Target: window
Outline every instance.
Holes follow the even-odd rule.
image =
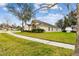
[[[50,27],[48,27],[48,31],[50,31]]]

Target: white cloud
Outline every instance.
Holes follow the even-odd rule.
[[[62,7],[61,7],[57,5],[54,6],[50,9],[58,9],[62,10]]]
[[[47,13],[48,12],[46,8],[43,8],[39,10],[39,13]],[[35,5],[35,10],[39,9],[41,4],[35,4],[34,7]]]
[[[3,7],[7,5],[7,3],[0,3],[0,7]]]
[[[48,14],[48,16],[38,17],[37,18],[37,19],[51,24],[55,24],[58,20],[63,18],[65,16],[61,14]]]
[[[9,10],[5,7],[3,7],[3,10],[7,11]]]
[[[62,10],[63,8],[58,5],[56,5],[54,6],[49,9],[56,10]],[[43,8],[39,10],[39,13],[48,13],[47,9],[48,10],[47,8]],[[35,4],[35,10],[40,8],[40,5],[42,4]],[[45,5],[44,5],[42,6],[47,6]]]
[[[40,10],[39,13],[48,13],[48,10]]]
[[[40,8],[40,4],[35,4],[34,7],[35,5],[35,10]]]
[[[5,6],[8,4],[6,3],[0,3],[0,7],[4,8],[2,9],[6,11],[7,11],[7,8]]]

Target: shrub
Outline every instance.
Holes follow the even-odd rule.
[[[66,32],[66,30],[62,30],[62,32]]]
[[[70,32],[76,33],[76,31],[72,31]]]
[[[29,30],[22,30],[24,31],[20,31],[23,32],[32,32]]]
[[[41,33],[45,31],[44,29],[32,29],[32,32],[37,33]]]

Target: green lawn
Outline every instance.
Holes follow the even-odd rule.
[[[76,40],[76,34],[74,33],[70,33],[58,32],[51,32],[39,33],[31,33],[23,32],[19,32],[16,34],[26,35],[24,36],[29,36],[33,37],[40,38],[47,40],[60,42],[71,44],[75,44]]]
[[[74,51],[70,49],[66,49],[53,46],[40,43],[34,42],[28,40],[17,38],[8,34],[3,33],[1,34],[0,32],[0,56],[64,56],[62,55],[67,56],[68,54],[68,56],[73,54]]]

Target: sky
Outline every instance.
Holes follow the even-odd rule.
[[[63,19],[64,15],[68,14],[68,10],[66,6],[66,4],[62,3],[60,3],[56,5],[48,10],[44,9],[37,11],[35,15],[37,21],[38,20],[51,24],[54,25],[58,20]],[[21,25],[21,22],[18,18],[8,11],[6,7],[4,6],[8,5],[4,3],[0,3],[0,23],[5,23],[8,19],[10,24]],[[76,8],[76,4],[70,4],[70,10],[75,10]],[[39,8],[40,8],[40,4],[36,4],[38,3],[34,4],[33,4],[35,8],[34,7],[35,10]],[[27,22],[30,23],[31,23],[31,21]],[[30,19],[33,20],[33,19],[34,18]]]

